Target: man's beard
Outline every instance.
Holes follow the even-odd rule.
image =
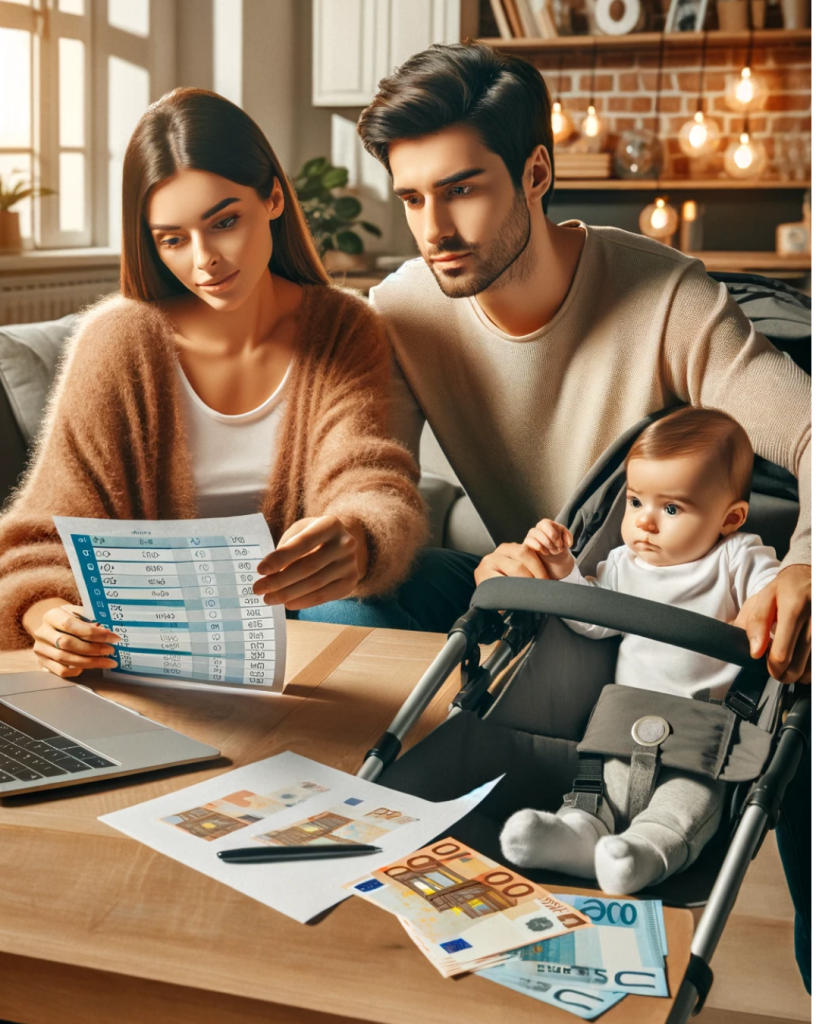
[[[528,277],[531,271],[532,260],[527,250],[531,229],[531,220],[527,204],[522,191],[516,191],[513,206],[495,238],[488,247],[484,256],[481,252],[482,245],[465,241],[458,235],[447,238],[432,255],[436,256],[451,252],[470,252],[472,262],[469,270],[463,270],[452,278],[432,265],[430,269],[442,292],[449,297],[458,298],[473,296],[485,291],[496,285],[500,287],[524,280]]]

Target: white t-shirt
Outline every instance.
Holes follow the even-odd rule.
[[[735,532],[722,540],[702,558],[692,562],[663,567],[650,565],[624,545],[613,550],[605,561],[598,564],[596,577],[583,577],[577,565],[564,582],[592,585],[692,611],[727,622],[735,618],[746,599],[759,591],[777,575],[780,567],[774,549],[763,545],[760,536]],[[722,698],[739,670],[737,666],[671,645],[624,633],[617,660],[615,683],[688,697],[703,689],[709,689],[713,698]],[[575,632],[596,639],[620,635],[618,631],[574,621],[564,620]]]
[[[200,517],[215,517],[248,514],[259,511],[262,496],[268,487],[278,447],[278,436],[286,406],[286,388],[290,367],[279,385],[264,403],[255,409],[239,415],[226,415],[210,409],[196,393],[179,365],[184,400],[183,405]]]

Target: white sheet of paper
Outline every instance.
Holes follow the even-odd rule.
[[[383,787],[287,751],[176,792],[100,817],[101,821],[156,850],[303,923],[350,896],[344,885],[427,844],[475,807],[497,785],[498,778],[456,800],[436,803]],[[223,863],[216,855],[218,851],[263,843],[292,846],[341,841],[379,845],[383,853],[343,858],[256,864]]]
[[[286,641],[285,613],[282,606],[268,606],[252,589],[260,560],[275,549],[268,525],[261,514],[197,520],[141,521],[54,517],[89,618],[113,629],[123,640],[116,647],[117,668],[106,672],[107,678],[157,684],[245,692],[280,693],[283,689]]]

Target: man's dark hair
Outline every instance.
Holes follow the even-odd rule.
[[[378,94],[360,116],[357,128],[366,149],[390,171],[388,149],[392,142],[426,136],[455,125],[474,127],[487,148],[503,159],[516,189],[521,189],[524,164],[538,144],[546,146],[552,166],[552,182],[541,200],[545,214],[554,189],[553,139],[549,95],[541,73],[524,60],[498,52],[483,44],[436,44],[410,58],[390,76],[380,81]]]

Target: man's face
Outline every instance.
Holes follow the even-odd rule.
[[[523,192],[515,189],[508,170],[501,157],[487,148],[473,129],[456,126],[428,136],[395,142],[388,148],[395,192],[404,203],[407,220],[421,254],[444,294],[456,298],[477,295],[501,280],[527,246],[530,228],[530,214]]]

